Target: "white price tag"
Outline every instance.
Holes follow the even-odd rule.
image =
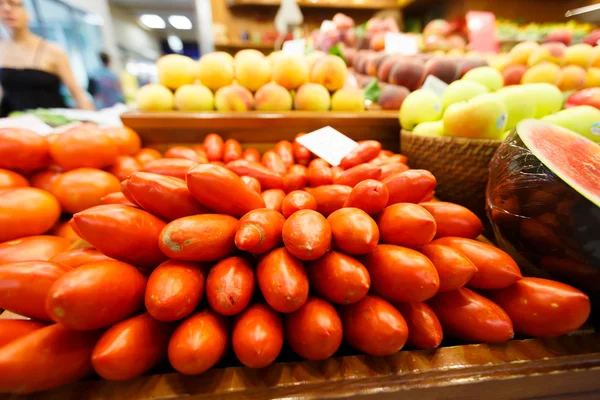
[[[37,117],[32,115],[22,115],[24,116],[5,118],[0,119],[0,128],[14,128],[27,129],[35,132],[41,135],[45,136],[50,134],[53,132],[53,128],[47,124]]]
[[[339,166],[341,160],[358,146],[358,143],[331,127],[327,126],[302,136],[296,139],[301,144],[319,157],[323,159],[333,166]]]
[[[433,75],[428,75],[425,80],[422,86],[422,89],[429,90],[433,92],[441,98],[444,93],[449,85],[435,76]]]
[[[337,27],[335,23],[331,20],[324,20],[321,25],[320,30],[321,32],[325,32],[337,29]]]
[[[298,56],[302,57],[304,54],[306,46],[306,39],[294,39],[296,40],[291,40],[283,42],[282,52],[294,56]]]
[[[413,36],[402,33],[389,32],[386,33],[384,38],[385,44],[385,52],[389,54],[399,54],[409,56],[415,55],[419,52],[417,39]]]

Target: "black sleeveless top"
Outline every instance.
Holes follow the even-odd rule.
[[[22,69],[12,68],[0,68],[0,84],[3,90],[3,97],[0,106],[0,117],[5,117],[13,111],[22,111],[30,109],[43,108],[65,108],[66,106],[60,92],[61,81],[57,75],[48,72],[33,68],[26,68]],[[37,65],[39,57],[43,49],[44,40],[41,40],[35,53],[34,57],[33,66]]]

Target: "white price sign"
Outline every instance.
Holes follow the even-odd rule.
[[[339,166],[341,160],[358,146],[358,143],[331,127],[327,126],[297,138],[296,140],[302,145],[318,156],[334,166]]]
[[[291,40],[283,42],[282,52],[289,55],[298,56],[302,57],[304,54],[306,46],[306,39],[294,39],[296,40]]]
[[[402,33],[389,32],[385,34],[384,42],[385,40],[385,52],[389,54],[399,54],[403,55],[408,56],[416,55],[419,51],[417,42],[416,37]]]
[[[449,85],[445,82],[433,75],[428,75],[423,84],[421,89],[429,90],[433,92],[441,98],[444,93]]]

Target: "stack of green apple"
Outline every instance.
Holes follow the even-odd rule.
[[[461,79],[450,84],[441,96],[427,89],[419,89],[408,95],[402,104],[400,111],[400,122],[403,129],[411,131],[416,135],[431,136],[444,136],[474,138],[494,140],[503,140],[510,131],[522,120],[529,118],[543,119],[572,130],[599,143],[600,137],[597,133],[600,129],[600,110],[589,106],[580,106],[562,110],[564,100],[562,92],[554,85],[546,83],[536,83],[504,87],[503,77],[496,69],[489,67],[479,67],[470,71]]]

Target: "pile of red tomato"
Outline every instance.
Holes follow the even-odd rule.
[[[364,141],[336,167],[332,167],[296,142],[281,141],[261,156],[255,148],[243,150],[239,142],[211,134],[197,148],[173,147],[162,156],[157,150],[141,149],[138,134],[127,128],[101,129],[92,125],[82,125],[47,138],[22,130],[0,129],[0,307],[30,319],[0,319],[0,392],[26,393],[54,388],[95,373],[106,379],[123,380],[138,377],[166,359],[175,370],[185,374],[199,374],[213,367],[231,348],[241,364],[258,369],[275,362],[285,344],[301,357],[319,361],[333,356],[343,342],[368,355],[386,356],[404,348],[433,349],[440,345],[444,335],[463,342],[498,343],[515,336],[557,336],[578,329],[588,318],[591,303],[585,294],[565,284],[544,279],[523,278],[515,261],[501,250],[475,239],[484,231],[480,219],[463,206],[434,200],[435,178],[429,171],[408,169],[406,157],[383,150],[377,141]]]

